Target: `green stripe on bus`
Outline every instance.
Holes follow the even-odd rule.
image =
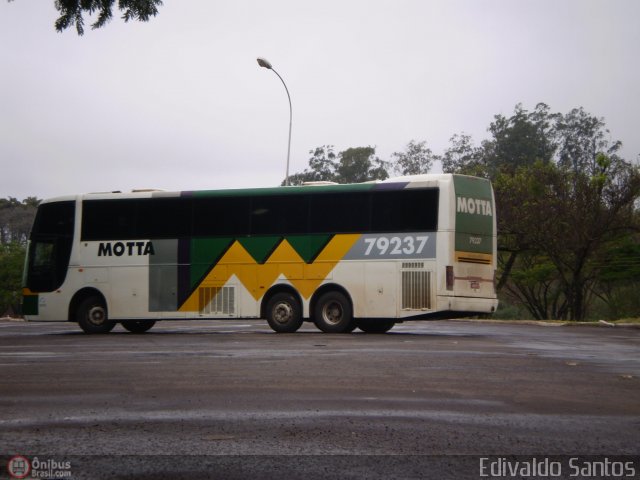
[[[287,236],[286,239],[294,249],[307,264],[312,263],[317,256],[327,244],[332,237],[332,235],[302,235],[298,236]]]
[[[219,238],[192,238],[190,250],[191,254],[190,283],[192,289],[196,287],[202,279],[221,257],[233,242],[234,238],[223,237]]]
[[[258,264],[263,264],[281,241],[282,237],[280,236],[260,236],[258,237],[246,237],[237,239],[239,242]]]

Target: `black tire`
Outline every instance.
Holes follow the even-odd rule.
[[[335,291],[331,291],[321,295],[314,307],[314,323],[322,332],[329,333],[350,333],[354,328],[354,322],[351,303],[346,296],[339,292]]]
[[[363,319],[356,322],[358,328],[366,333],[375,334],[383,334],[387,332],[392,329],[395,324],[395,321],[390,319]]]
[[[154,320],[129,320],[122,322],[122,326],[127,330],[132,333],[141,334],[139,333],[144,333],[151,329],[155,325],[156,321]]]
[[[300,303],[292,293],[282,292],[274,295],[270,298],[266,306],[266,318],[270,327],[277,333],[293,333],[297,331],[303,323],[302,314],[302,309]]]
[[[109,332],[115,327],[115,322],[108,320],[108,315],[107,308],[103,301],[98,296],[91,296],[82,301],[77,308],[76,313],[76,320],[84,332],[90,334],[100,334]]]

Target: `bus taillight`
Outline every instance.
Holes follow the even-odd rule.
[[[454,290],[454,275],[453,266],[446,266],[446,289],[450,291]]]

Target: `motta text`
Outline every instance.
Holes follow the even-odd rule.
[[[457,213],[463,213],[472,214],[484,216],[492,216],[492,206],[491,201],[482,199],[475,198],[471,198],[459,196],[457,199]]]
[[[155,253],[152,241],[128,241],[126,242],[101,242],[98,247],[98,256],[137,256],[154,255]]]

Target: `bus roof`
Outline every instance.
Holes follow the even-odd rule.
[[[123,192],[119,191],[87,193],[88,194],[62,196],[46,199],[42,203],[83,199],[110,199],[179,197],[227,196],[266,195],[293,195],[306,192],[313,193],[348,192],[388,189],[392,190],[405,188],[409,183],[413,187],[435,187],[444,182],[451,182],[455,174],[426,174],[403,176],[361,183],[342,184],[314,182],[306,185],[246,188],[185,191],[166,191],[154,189],[134,190],[130,192]]]

